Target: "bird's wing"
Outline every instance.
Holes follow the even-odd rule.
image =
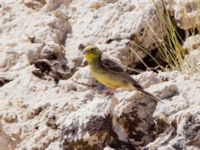
[[[117,75],[119,77],[123,80],[130,82],[131,82],[134,87],[139,91],[143,93],[157,101],[161,101],[160,99],[154,96],[148,92],[144,90],[142,86],[141,85],[140,86],[138,82],[131,77],[129,73],[124,70],[120,65],[113,61],[109,59],[102,59],[100,65],[102,65],[103,68],[107,70],[107,71]]]
[[[116,73],[120,73],[124,72],[124,70],[120,65],[113,61],[109,59],[102,59],[100,65],[101,63],[102,67],[109,71],[115,72]]]
[[[138,83],[138,82],[133,79],[128,72],[127,72],[117,63],[109,59],[102,59],[100,64],[101,64],[103,68],[107,70],[107,71],[117,75],[119,77],[123,80],[128,81],[126,82],[131,82],[136,89],[143,89]]]

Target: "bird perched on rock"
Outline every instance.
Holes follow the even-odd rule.
[[[130,75],[130,74],[125,71],[120,65],[113,61],[109,59],[103,59],[102,57],[102,53],[97,47],[93,45],[90,45],[85,47],[83,52],[84,56],[84,57],[88,63],[92,74],[96,79],[98,81],[107,87],[113,90],[118,88],[125,89],[131,91],[133,90],[137,90],[152,98],[157,101],[160,101],[160,99],[159,99],[143,89]]]

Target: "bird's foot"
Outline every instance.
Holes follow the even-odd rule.
[[[116,90],[114,89],[106,89],[103,94],[105,96],[113,96]]]

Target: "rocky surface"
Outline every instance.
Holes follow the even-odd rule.
[[[162,99],[162,103],[158,103],[136,91],[129,92],[118,89],[113,95],[105,95],[105,88],[94,80],[89,71],[88,67],[84,65],[81,53],[80,44],[84,45],[90,43],[97,45],[104,52],[105,57],[109,57],[128,67],[134,67],[148,54],[140,49],[151,51],[166,35],[163,25],[160,20],[163,11],[163,7],[159,0],[153,3],[151,0],[105,0],[59,0],[55,1],[51,0],[0,0],[0,104],[0,150],[47,150],[76,149],[80,150],[101,149],[109,150],[114,149],[165,149],[200,149],[200,102],[199,98],[200,88],[200,82],[199,69],[188,75],[177,71],[153,73],[149,71],[133,76],[146,90]],[[188,38],[182,46],[189,52],[187,57],[192,58],[194,64],[198,66],[199,42],[199,35]],[[181,24],[180,2],[169,1],[168,8],[174,16],[175,23],[184,29],[198,24],[198,20],[190,25]],[[189,6],[196,1],[192,0],[185,5]],[[199,11],[195,8],[190,7],[193,13]],[[187,17],[193,17],[188,12]],[[158,6],[160,11],[157,11]]]
[[[169,7],[172,14],[173,14],[174,18],[176,21],[178,26],[181,28],[186,30],[187,29],[198,28],[200,25],[200,9],[199,11],[200,6],[200,2],[197,0],[168,0],[168,7]]]

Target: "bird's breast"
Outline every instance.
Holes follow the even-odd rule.
[[[134,89],[133,85],[129,82],[122,78],[120,78],[120,76],[116,74],[113,74],[109,72],[106,70],[104,70],[100,68],[99,69],[95,68],[91,68],[92,74],[96,79],[98,81],[109,88],[113,89],[120,88],[129,90],[133,90]]]

